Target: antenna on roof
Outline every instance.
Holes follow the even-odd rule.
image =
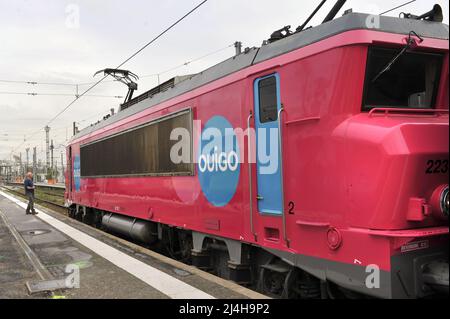
[[[306,26],[310,21],[317,13],[322,7],[326,2],[328,0],[322,0],[320,4],[318,6],[313,12],[307,19],[303,24],[296,29],[296,32],[301,32]]]
[[[441,6],[437,4],[435,4],[432,10],[420,16],[416,16],[410,13],[403,13],[403,17],[407,19],[423,20],[426,21],[438,22],[442,23],[443,21],[443,12]]]
[[[346,0],[338,0],[326,17],[322,23],[322,24],[330,21],[333,20],[338,13],[344,5],[346,2]]]

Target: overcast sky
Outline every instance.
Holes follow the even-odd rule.
[[[82,0],[78,1],[50,0],[0,0],[0,159],[9,158],[12,149],[20,145],[26,134],[27,140],[14,154],[21,152],[24,157],[26,147],[37,146],[39,157],[44,158],[44,125],[57,113],[73,100],[74,96],[34,96],[7,94],[6,93],[75,94],[75,86],[36,85],[2,82],[6,80],[77,84],[95,81],[93,74],[98,70],[117,65],[161,31],[201,1],[197,0]],[[181,68],[161,75],[161,82],[175,75],[196,73],[233,55],[234,47],[225,48],[237,40],[242,41],[245,46],[259,46],[273,31],[286,25],[299,26],[320,1],[313,0],[209,0],[203,7],[123,67],[141,76],[156,74],[215,51],[221,51]],[[71,135],[73,121],[77,121],[82,128],[98,120],[113,107],[117,108],[122,101],[113,96],[125,96],[127,89],[122,84],[107,82],[94,89],[90,94],[114,97],[86,97],[81,99],[51,125],[51,137],[60,148]],[[380,13],[407,1],[401,0],[349,0],[342,11],[351,8],[357,12]],[[402,11],[420,14],[430,10],[434,2],[427,0],[419,0],[412,4],[389,14],[397,16]],[[138,95],[157,84],[157,77],[151,76],[140,79]],[[313,25],[318,24],[334,3],[330,0],[313,21]],[[444,9],[444,16],[448,11],[448,0],[436,0]],[[80,93],[89,86],[79,86]],[[448,24],[448,15],[444,22]]]

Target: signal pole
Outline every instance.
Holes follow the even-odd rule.
[[[76,126],[76,122],[73,122],[73,135],[76,135],[78,132],[78,127]]]
[[[36,155],[37,148],[35,147],[33,147],[33,174],[34,174],[38,173],[36,172],[36,168],[37,154]]]
[[[54,175],[53,167],[54,169],[54,158],[53,154],[54,148],[53,140],[51,140],[50,151],[51,149],[51,170],[52,178],[54,177],[53,173]]]
[[[49,139],[50,127],[48,126],[45,127],[46,137],[46,168],[47,172],[48,172],[50,165],[50,154]]]
[[[22,157],[22,153],[20,151],[19,158],[19,168],[20,166],[19,172],[19,176],[20,174],[22,178],[24,174],[23,173]]]
[[[25,173],[27,173],[29,169],[29,154],[30,148],[28,148],[30,147],[26,148],[26,160]]]
[[[63,152],[61,152],[61,166],[62,172],[61,170],[62,180],[63,180],[65,179],[64,168],[63,156]]]

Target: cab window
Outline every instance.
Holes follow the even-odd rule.
[[[276,121],[278,120],[278,115],[277,86],[277,81],[275,76],[272,76],[262,79],[258,82],[259,106],[260,122],[264,123]]]
[[[374,108],[380,107],[385,108],[404,108],[425,109],[434,107],[440,78],[443,60],[443,56],[438,54],[408,51],[399,56],[400,49],[372,47],[369,51],[367,64],[365,84],[363,104],[363,111],[369,111]],[[394,59],[398,56],[397,60]]]

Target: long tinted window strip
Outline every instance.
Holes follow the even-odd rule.
[[[179,141],[170,141],[170,134],[174,128],[183,128],[189,131],[191,136],[192,118],[190,113],[183,113],[183,114],[140,128],[88,145],[81,147],[81,177],[88,177],[120,176],[159,175],[192,175],[194,169],[192,163],[185,163],[177,164],[173,163],[170,157],[170,151],[173,145]]]
[[[396,61],[390,69],[374,80],[383,68],[399,53],[399,49],[376,48],[372,47],[369,50],[364,91],[363,111],[368,111],[376,107],[399,108],[434,108],[440,78],[443,60],[443,56],[438,54],[419,52],[407,52]]]
[[[263,123],[277,121],[278,119],[277,83],[275,75],[267,78],[260,80],[258,86],[259,94],[259,98],[260,122]]]

